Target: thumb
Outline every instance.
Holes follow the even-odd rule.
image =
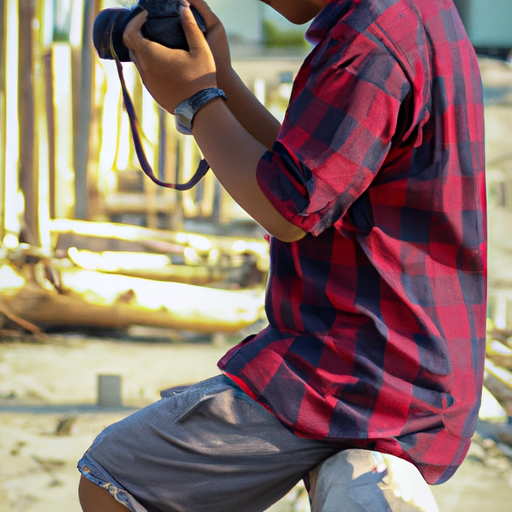
[[[132,19],[127,25],[123,33],[123,42],[126,47],[132,50],[136,50],[140,45],[142,40],[144,39],[141,33],[141,26],[145,23],[147,15],[147,11],[143,11]]]
[[[203,33],[198,26],[194,16],[190,8],[188,1],[183,1],[180,6],[179,10],[180,14],[180,19],[184,32],[185,33],[190,51],[192,53],[199,49],[204,48],[207,44]]]
[[[215,24],[221,22],[204,0],[191,0],[190,5],[196,10],[203,20],[208,30]]]

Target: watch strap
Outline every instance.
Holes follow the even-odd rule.
[[[184,134],[191,135],[193,120],[197,112],[207,103],[217,98],[227,99],[223,90],[216,87],[210,87],[202,90],[196,93],[189,98],[178,105],[174,111],[176,127],[179,132]]]

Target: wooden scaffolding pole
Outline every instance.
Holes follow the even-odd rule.
[[[87,174],[89,162],[90,140],[90,130],[92,114],[92,98],[94,78],[93,51],[91,35],[94,20],[99,11],[99,0],[83,0],[82,5],[83,12],[82,43],[80,47],[73,49],[73,63],[74,71],[73,82],[76,92],[74,96],[74,113],[76,138],[74,155],[75,159],[75,219],[87,219],[89,215],[88,199],[89,195],[89,186]]]
[[[35,151],[36,141],[35,124],[36,126],[34,84],[34,50],[33,21],[35,14],[35,0],[19,0],[19,68],[18,77],[19,99],[18,111],[19,117],[20,150],[19,169],[19,183],[25,199],[24,212],[23,241],[39,246],[38,211],[38,171],[37,160]]]
[[[6,71],[6,9],[5,0],[0,0],[0,244],[5,236],[5,160],[6,124],[6,81],[5,83]]]

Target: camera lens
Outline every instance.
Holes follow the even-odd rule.
[[[123,34],[126,27],[130,20],[144,10],[138,6],[133,9],[117,9],[113,8],[104,10],[99,13],[95,20],[93,28],[93,42],[99,57],[103,59],[115,59],[111,52],[110,43],[110,37],[112,33],[112,45],[120,61],[130,61],[129,51],[123,43]]]
[[[92,36],[94,45],[100,58],[105,59],[114,59],[111,49],[111,44],[120,61],[131,61],[129,51],[123,43],[123,33],[130,20],[145,10],[147,11],[147,18],[141,30],[144,37],[170,48],[188,50],[187,40],[180,21],[178,0],[164,0],[146,1],[140,0],[139,4],[132,9],[116,8],[110,8],[102,10],[95,19]],[[206,34],[206,28],[204,22],[195,9],[191,8],[199,27]]]

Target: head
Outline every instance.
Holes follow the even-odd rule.
[[[331,0],[260,0],[269,5],[283,16],[289,21],[298,25],[306,23],[313,19],[329,2]]]

